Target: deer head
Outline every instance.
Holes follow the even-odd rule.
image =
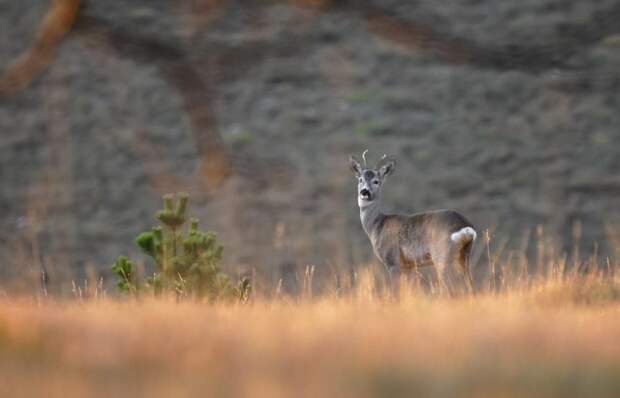
[[[395,168],[395,160],[385,155],[379,160],[374,168],[368,168],[366,159],[367,150],[362,153],[363,162],[363,166],[357,158],[351,155],[349,157],[349,165],[353,174],[358,180],[358,206],[362,208],[374,203],[378,203],[381,198],[381,193],[383,184],[387,176],[391,174]]]

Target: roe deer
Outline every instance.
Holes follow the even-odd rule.
[[[387,176],[394,172],[395,160],[384,155],[374,168],[367,168],[365,150],[363,154],[364,166],[353,156],[349,155],[349,163],[351,170],[358,180],[358,202],[362,226],[370,240],[374,253],[387,269],[393,290],[401,273],[421,266],[430,265],[435,266],[440,284],[450,295],[452,291],[450,272],[451,266],[456,259],[466,277],[470,290],[474,292],[473,280],[469,268],[469,257],[477,234],[472,224],[461,214],[453,210],[437,210],[409,215],[395,214],[384,214],[381,210],[382,188]]]

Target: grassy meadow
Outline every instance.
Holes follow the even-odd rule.
[[[453,298],[426,292],[410,284],[402,285],[398,298],[383,294],[372,271],[360,271],[355,285],[345,292],[333,291],[314,296],[309,292],[295,298],[273,295],[253,298],[243,304],[211,303],[188,299],[166,298],[112,299],[97,291],[70,299],[40,298],[18,298],[6,296],[0,300],[0,396],[29,396],[64,397],[68,396],[231,397],[432,397],[455,396],[478,397],[618,397],[620,389],[620,280],[609,273],[533,278],[485,292]]]
[[[533,398],[620,397],[620,144],[620,1],[523,0],[519,1],[293,0],[248,1],[4,0],[0,8],[0,397],[95,397],[386,398],[411,397]],[[386,212],[404,213],[441,208],[456,208],[481,228],[471,261],[476,293],[457,280],[453,296],[437,288],[430,270],[416,270],[392,292],[360,223],[355,180],[347,169],[347,153],[362,155],[364,167],[374,168],[383,155],[397,159],[383,193]]]

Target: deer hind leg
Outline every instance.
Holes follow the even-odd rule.
[[[470,262],[469,260],[471,252],[472,247],[472,243],[470,242],[459,249],[457,260],[468,282],[469,290],[472,295],[475,295],[475,291],[474,282],[471,272],[470,267]]]
[[[437,245],[433,247],[432,246],[430,254],[437,276],[438,286],[440,293],[445,294],[451,297],[454,293],[452,265],[452,253],[450,245]]]
[[[439,283],[439,288],[441,293],[446,295],[452,297],[454,293],[451,268],[449,261],[443,260],[441,261],[434,261],[435,268],[437,273],[437,279]]]

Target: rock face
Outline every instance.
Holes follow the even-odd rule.
[[[444,3],[429,1],[275,1],[271,2],[112,0],[104,2],[84,1],[75,25],[57,49],[49,67],[26,88],[0,100],[0,274],[5,279],[37,274],[42,261],[54,282],[81,278],[91,271],[107,279],[109,265],[118,254],[138,255],[132,241],[136,234],[153,223],[161,192],[190,191],[190,209],[208,229],[216,230],[225,248],[225,263],[231,273],[256,272],[268,283],[294,271],[294,264],[314,264],[326,274],[335,268],[371,260],[372,253],[359,224],[355,200],[355,184],[347,170],[346,155],[368,149],[373,161],[386,152],[398,158],[397,171],[385,188],[388,210],[412,211],[453,206],[466,214],[482,229],[491,228],[498,244],[532,254],[538,224],[563,252],[578,242],[585,256],[597,242],[600,256],[612,255],[620,217],[620,111],[620,6],[611,0],[598,2],[539,0],[504,2],[487,0]],[[48,5],[38,0],[0,2],[0,71],[27,47]]]

